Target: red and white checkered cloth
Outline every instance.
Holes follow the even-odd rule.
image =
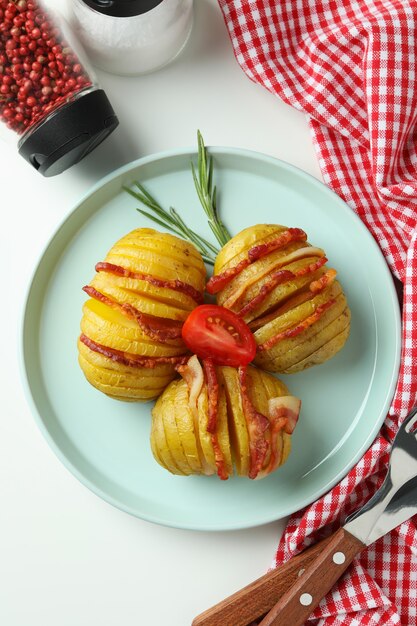
[[[388,457],[389,439],[417,399],[417,22],[417,0],[219,0],[238,62],[249,77],[307,115],[324,181],[352,207],[365,223],[379,244],[393,273],[404,284],[402,361],[398,385],[389,414],[380,435],[361,460],[337,486],[315,503],[290,518],[276,555],[276,565],[282,563],[340,524],[340,519],[363,504],[383,481]],[[405,523],[362,553],[339,583],[317,608],[309,622],[322,626],[397,625],[413,626],[417,624],[417,530],[415,519]]]

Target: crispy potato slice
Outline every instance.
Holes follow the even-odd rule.
[[[140,377],[140,372],[134,371],[129,375],[105,368],[100,368],[94,365],[80,353],[79,355],[80,363],[86,376],[90,379],[94,380],[103,385],[115,388],[130,389],[132,397],[136,393],[138,396],[142,391],[151,392],[155,398],[175,376],[175,371],[168,375],[163,376],[145,377]]]
[[[223,366],[218,368],[219,376],[223,381],[227,404],[229,433],[233,458],[236,468],[237,474],[241,476],[248,476],[249,472],[250,455],[249,444],[249,435],[245,417],[243,411],[240,389],[237,369],[230,367]]]
[[[255,337],[258,344],[263,343],[275,335],[288,329],[295,326],[314,313],[317,308],[330,300],[336,299],[343,294],[339,283],[336,281],[330,287],[309,300],[293,308],[278,316],[270,322],[263,326],[255,332]]]
[[[98,272],[92,280],[90,284],[98,291],[122,304],[127,303],[137,307],[139,301],[141,312],[159,317],[163,317],[176,320],[184,321],[190,312],[196,305],[195,301],[189,296],[178,292],[174,297],[173,290],[167,288],[157,287],[147,282],[136,279],[126,278],[103,272]]]
[[[326,270],[324,268],[320,268],[314,272],[306,274],[284,282],[276,286],[266,297],[258,307],[243,317],[247,323],[270,312],[278,308],[291,298],[303,292],[309,292],[309,285],[313,280],[317,280]],[[244,297],[237,308],[242,308],[256,297],[263,286],[268,283],[270,277],[266,276],[256,284],[248,288],[244,295]],[[317,261],[318,257],[306,257],[306,258],[286,266],[283,269],[295,272]]]
[[[160,465],[165,469],[168,470],[168,469],[163,460],[159,452],[159,449],[156,444],[156,439],[155,435],[153,431],[153,425],[152,423],[150,439],[151,450],[153,455],[155,459],[158,463]]]
[[[101,383],[95,375],[92,379],[88,379],[88,371],[86,377],[94,387],[103,393],[111,397],[117,397],[118,400],[122,398],[127,401],[132,401],[147,402],[155,399],[161,391],[159,390],[146,390],[128,387],[123,387],[120,385],[109,385]]]
[[[203,275],[205,271],[202,267],[200,254],[192,244],[186,240],[180,239],[174,235],[169,233],[160,233],[153,229],[140,228],[129,233],[116,243],[116,245],[121,241],[130,245],[150,251],[154,255],[162,255],[165,257],[176,259],[185,259],[190,266],[197,268]],[[156,239],[155,235],[159,236]]]
[[[346,301],[342,293],[337,299],[335,304],[325,312],[319,320],[296,337],[289,339],[284,339],[269,350],[257,354],[254,363],[270,371],[281,372],[288,371],[286,370],[318,350],[334,337],[342,332],[349,323],[350,318],[350,314],[349,310],[346,306]],[[326,352],[323,356],[326,356],[326,360],[334,354]]]
[[[188,386],[184,380],[177,380],[172,383],[164,393],[169,393],[173,394],[175,418],[178,432],[182,447],[189,465],[193,473],[202,474],[203,470],[197,443],[197,439],[194,427],[194,421],[192,412],[189,405],[189,397]]]
[[[231,448],[229,430],[227,401],[224,387],[219,380],[219,396],[217,422],[217,436],[219,445],[222,453],[227,474],[229,476],[233,476],[233,465]]]
[[[183,355],[185,351],[183,345],[173,345],[169,343],[156,342],[143,334],[141,338],[135,339],[123,336],[130,333],[125,333],[126,327],[116,323],[116,324],[109,322],[98,316],[94,319],[93,314],[89,313],[83,316],[81,324],[81,331],[92,340],[100,344],[110,348],[135,355],[150,357],[166,357]]]
[[[321,364],[329,358],[329,354],[334,355],[341,350],[345,344],[350,332],[350,326],[349,322],[350,316],[350,312],[348,308],[346,308],[342,315],[346,317],[346,326],[340,333],[334,336],[317,350],[288,368],[284,373],[292,374],[317,364]],[[340,323],[338,319],[338,324]]]
[[[259,224],[247,228],[241,231],[225,244],[216,257],[214,268],[214,274],[218,274],[223,271],[235,265],[245,258],[249,249],[254,246],[268,241],[277,236],[278,233],[287,229],[283,226],[267,224]]]
[[[182,444],[178,430],[176,416],[175,404],[177,400],[176,393],[177,381],[173,381],[170,388],[161,396],[161,403],[160,408],[163,426],[165,434],[165,438],[175,464],[185,475],[191,474],[192,470],[185,453]]]
[[[299,249],[305,249],[309,246],[302,242],[296,242],[288,245],[283,249],[279,249],[252,263],[238,274],[218,295],[218,303],[234,310],[238,310],[241,306],[244,300],[245,294],[250,287],[266,281],[270,274],[286,267],[291,263],[285,261],[289,254]]]
[[[106,331],[113,332],[115,331],[114,327],[117,326],[117,332],[120,337],[128,341],[137,342],[151,345],[159,343],[161,348],[168,347],[180,348],[184,352],[183,343],[181,337],[169,339],[165,342],[157,342],[144,332],[136,321],[119,311],[97,300],[91,299],[86,301],[83,307],[83,313],[85,318],[94,325],[98,325],[102,330],[104,335]]]
[[[152,388],[144,388],[137,386],[130,386],[126,380],[126,384],[121,384],[119,380],[107,382],[106,370],[98,370],[85,360],[83,356],[79,354],[79,362],[87,379],[95,388],[109,396],[113,397],[122,398],[128,401],[137,401],[146,402],[155,399],[161,392],[167,383],[164,380],[161,386]]]
[[[159,463],[159,459],[161,459],[164,467],[173,474],[184,475],[184,473],[177,467],[166,440],[162,416],[162,410],[161,406],[163,401],[161,395],[152,410],[151,443],[151,448],[156,450],[158,454],[154,457]]]
[[[292,442],[291,435],[288,434],[284,432],[282,435],[283,437],[283,445],[282,456],[281,465],[282,465],[286,462],[291,451]]]
[[[115,362],[103,355],[88,348],[84,343],[79,340],[78,345],[79,352],[93,366],[103,369],[118,376],[122,374],[127,378],[131,378],[133,383],[135,380],[139,385],[139,379],[147,378],[146,384],[149,385],[149,381],[155,380],[161,377],[169,378],[176,376],[175,367],[171,364],[157,364],[154,368],[134,367]]]
[[[199,439],[202,452],[204,456],[206,467],[206,473],[215,474],[217,471],[213,446],[210,433],[207,432],[208,418],[208,395],[206,386],[204,386],[197,400],[199,433]]]
[[[119,266],[131,271],[151,275],[163,280],[174,280],[176,276],[182,281],[189,284],[200,291],[204,288],[204,279],[199,271],[180,262],[167,259],[165,265],[158,261],[149,253],[142,253],[142,251],[129,250],[125,248],[117,247],[110,252],[106,257],[105,262]],[[175,299],[175,293],[171,294]]]
[[[271,398],[289,395],[288,389],[285,384],[274,376],[268,373],[253,367],[248,367],[247,374],[248,381],[250,384],[248,388],[249,397],[256,410],[267,416],[269,411],[268,407],[268,403]]]

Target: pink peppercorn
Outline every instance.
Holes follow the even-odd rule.
[[[81,90],[91,86],[91,80],[84,70],[76,55],[51,19],[39,0],[0,0],[0,118],[6,122],[8,126],[20,135]]]

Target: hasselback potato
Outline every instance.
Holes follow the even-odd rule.
[[[181,338],[181,328],[190,311],[202,301],[206,274],[205,266],[201,256],[193,245],[173,235],[146,228],[139,228],[123,237],[111,248],[104,261],[97,264],[94,279],[83,289],[91,298],[84,303],[79,342],[79,362],[88,381],[99,390],[116,399],[128,401],[144,401],[156,398],[176,375],[175,366],[187,360],[187,350]]]
[[[289,395],[286,386],[272,375],[252,367],[235,368],[215,365],[207,358],[202,364],[194,354],[185,365],[177,367],[183,379],[172,381],[156,402],[152,412],[151,446],[155,458],[160,465],[174,474],[184,475],[197,474],[211,475],[216,473],[223,481],[234,474],[234,468],[238,475],[256,479],[265,477],[284,463],[290,451],[291,436],[298,418],[301,402],[296,398]]]
[[[257,345],[257,354],[254,363],[265,370],[284,373],[294,373],[324,362],[336,354],[343,346],[348,338],[350,326],[350,312],[342,287],[336,279],[336,270],[326,267],[327,259],[323,250],[308,243],[306,234],[302,229],[275,225],[261,224],[243,230],[229,241],[218,254],[214,269],[214,275],[208,283],[207,290],[216,295],[218,303],[240,315],[248,324],[254,334]]]

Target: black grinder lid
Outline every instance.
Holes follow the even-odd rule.
[[[139,15],[150,11],[162,2],[162,0],[81,0],[87,5],[98,12],[107,15],[117,17],[130,17]]]
[[[43,175],[49,177],[59,174],[78,162],[83,158],[105,139],[118,125],[118,120],[104,90],[98,89],[83,94],[59,108],[34,129],[22,138],[19,147],[19,153]]]

